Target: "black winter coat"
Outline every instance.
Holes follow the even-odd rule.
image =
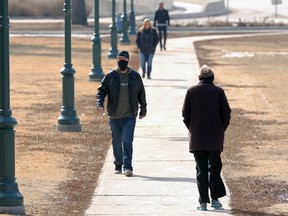
[[[183,120],[190,133],[189,152],[197,151],[201,150],[216,151],[223,151],[224,137],[224,133],[228,126],[230,121],[230,116],[231,110],[228,103],[225,93],[223,89],[215,85],[211,82],[205,81],[201,81],[196,85],[191,87],[187,91],[183,106],[182,111]]]
[[[120,88],[120,76],[118,72],[114,70],[112,70],[105,75],[101,82],[100,86],[98,87],[98,91],[96,95],[96,107],[104,107],[104,101],[106,96],[108,95],[107,108],[107,115],[109,116],[116,111],[118,103]],[[139,115],[146,116],[147,108],[146,98],[144,86],[141,77],[139,73],[130,68],[128,69],[132,71],[129,74],[129,95],[132,109],[135,118],[138,114],[139,106],[140,103],[140,111]]]
[[[160,10],[162,9],[157,9],[159,10],[156,10],[154,18],[154,24],[153,22],[154,27],[156,27],[156,23],[161,24],[171,25],[170,24],[170,19],[169,15],[168,10],[164,9]]]
[[[147,55],[148,54],[155,53],[156,47],[159,41],[159,37],[157,31],[153,28],[149,28],[151,29],[146,29],[142,31],[141,30],[137,32],[137,34],[136,43],[139,50],[140,48],[140,52]]]

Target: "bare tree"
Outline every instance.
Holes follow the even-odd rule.
[[[72,24],[87,25],[87,16],[86,9],[85,0],[72,0]]]

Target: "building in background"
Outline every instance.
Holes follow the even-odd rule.
[[[164,0],[144,0],[146,1],[140,0],[133,0],[134,4],[134,10],[137,15],[139,15],[149,13],[154,13],[155,11],[158,7],[159,3],[163,1]],[[103,17],[107,16],[111,16],[111,10],[112,0],[101,0],[100,3],[100,16]],[[123,0],[116,0],[116,13],[118,14],[122,13],[123,7]],[[165,0],[165,8],[170,9],[173,5],[173,0]],[[127,10],[129,13],[130,9],[130,6],[131,0],[127,0]],[[89,5],[93,5],[94,0],[86,0],[87,4]],[[95,12],[91,11],[91,15],[95,14],[93,13]]]

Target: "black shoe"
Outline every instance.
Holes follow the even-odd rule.
[[[164,46],[164,50],[166,51],[166,46]]]
[[[162,51],[162,47],[160,47],[160,51]]]
[[[146,78],[151,79],[151,77],[149,76]]]
[[[115,164],[115,167],[114,174],[121,174],[122,172],[122,165],[120,164]]]
[[[145,78],[145,72],[142,73],[142,78]]]

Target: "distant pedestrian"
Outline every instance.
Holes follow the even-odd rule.
[[[137,33],[136,43],[139,50],[140,62],[142,70],[142,78],[145,78],[146,71],[147,73],[147,78],[151,80],[152,63],[156,48],[157,45],[159,41],[159,37],[157,32],[155,28],[153,28],[149,19],[145,19],[142,26],[141,27]]]
[[[116,58],[118,66],[106,74],[102,80],[96,96],[96,109],[104,114],[104,101],[107,95],[108,100],[107,103],[107,113],[112,134],[112,141],[115,169],[115,174],[119,174],[122,173],[122,165],[124,170],[124,174],[127,176],[133,176],[133,171],[132,160],[134,131],[140,103],[139,119],[143,119],[146,115],[146,106],[147,106],[144,86],[141,77],[138,72],[135,71],[128,65],[129,61],[129,53],[126,51],[121,51]]]
[[[204,211],[207,210],[207,203],[210,203],[209,190],[210,188],[211,202],[211,207],[218,208],[223,206],[218,199],[226,195],[225,187],[221,177],[222,164],[220,155],[223,150],[224,140],[224,133],[228,126],[230,121],[230,115],[231,111],[225,93],[223,89],[213,84],[214,78],[214,71],[206,65],[204,65],[200,68],[199,83],[194,86],[190,87],[187,91],[183,105],[182,112],[183,120],[189,131],[190,140],[189,145],[189,151],[194,154],[196,163],[197,179],[197,183],[199,194],[199,200],[200,206],[196,209]]]
[[[167,30],[167,24],[169,27],[170,23],[170,19],[168,9],[167,11],[164,7],[164,3],[162,2],[159,3],[159,8],[156,10],[154,18],[154,27],[156,27],[157,26],[159,34],[160,40],[160,49],[162,52],[162,47],[166,50]],[[163,38],[164,40],[162,44],[162,33],[163,34]]]

